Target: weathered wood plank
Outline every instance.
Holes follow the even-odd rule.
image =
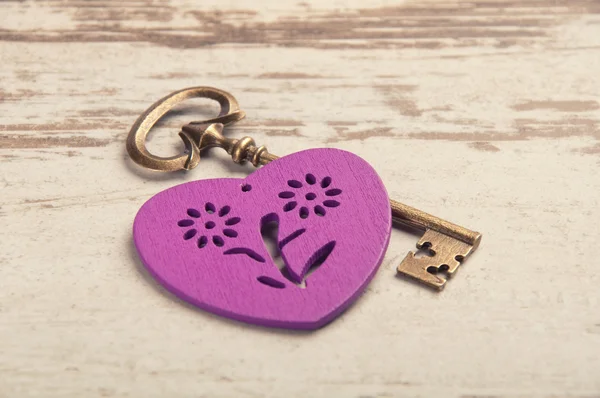
[[[0,226],[0,396],[186,396],[229,397],[530,396],[600,396],[600,282],[593,250],[600,238],[600,98],[600,1],[592,0],[372,1],[320,2],[151,0],[103,1],[5,1],[0,3]],[[336,322],[313,334],[273,331],[230,322],[195,310],[166,293],[143,270],[131,243],[131,222],[141,203],[160,190],[192,179],[247,175],[252,169],[231,164],[224,155],[214,152],[191,173],[156,174],[139,169],[126,156],[124,141],[130,125],[149,104],[173,90],[194,85],[211,85],[232,91],[249,117],[227,133],[233,136],[251,135],[279,156],[310,147],[338,147],[359,153],[379,171],[392,197],[485,233],[481,249],[465,264],[443,293],[437,294],[395,276],[395,267],[418,238],[396,230],[383,266],[365,295]],[[164,155],[182,150],[176,133],[183,122],[212,116],[217,106],[200,101],[180,107],[151,135],[150,148]]]

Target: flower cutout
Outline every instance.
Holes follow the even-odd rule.
[[[329,188],[332,182],[332,178],[328,176],[324,177],[317,185],[317,178],[312,174],[308,173],[305,177],[305,184],[297,180],[288,180],[287,185],[294,190],[281,191],[278,196],[282,199],[291,199],[283,205],[284,212],[289,212],[295,209],[299,206],[299,201],[304,203],[300,205],[299,212],[300,219],[307,219],[310,213],[309,207],[312,207],[314,213],[318,216],[322,217],[326,215],[326,208],[333,208],[338,207],[341,203],[335,198],[342,193],[342,190],[337,188]]]
[[[204,216],[198,209],[192,208],[187,209],[187,214],[190,218],[183,219],[178,221],[177,225],[183,228],[193,227],[184,231],[183,240],[190,240],[198,236],[196,241],[198,248],[203,248],[209,244],[209,239],[215,246],[220,247],[224,246],[225,242],[224,238],[237,238],[238,232],[231,227],[237,224],[241,221],[241,217],[225,217],[231,212],[231,207],[226,205],[220,208],[218,213],[214,204],[207,202],[204,207]],[[219,233],[213,233],[220,230],[223,236]],[[204,233],[199,232],[202,229]]]

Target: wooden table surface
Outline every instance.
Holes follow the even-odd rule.
[[[423,0],[389,1],[177,0],[3,1],[0,5],[0,397],[600,397],[600,260],[596,254],[600,235],[600,0]],[[155,193],[179,183],[205,178],[246,176],[253,168],[233,165],[224,153],[213,151],[194,171],[157,175],[132,164],[123,145],[130,125],[152,102],[176,89],[205,84],[233,92],[249,116],[228,133],[232,136],[250,135],[279,155],[314,147],[335,147],[353,151],[371,163],[386,184],[391,197],[484,233],[481,247],[463,266],[440,294],[396,276],[395,268],[419,237],[395,229],[384,263],[363,296],[336,321],[315,333],[294,332],[247,326],[196,310],[168,294],[143,269],[132,244],[131,225],[138,208]],[[213,115],[217,105],[197,100],[182,107],[158,127],[149,148],[164,156],[182,151],[177,129],[185,122]]]

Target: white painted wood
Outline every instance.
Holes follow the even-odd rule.
[[[600,397],[600,279],[595,249],[600,239],[600,101],[600,4],[596,1],[519,0],[366,2],[204,1],[1,2],[0,7],[0,227],[0,397],[208,397],[561,396]],[[363,297],[337,321],[314,334],[262,329],[232,322],[195,310],[170,296],[141,269],[131,241],[131,224],[139,206],[153,194],[181,182],[202,178],[246,175],[252,169],[231,164],[223,154],[214,152],[194,172],[163,175],[140,170],[126,157],[124,140],[137,115],[158,98],[174,90],[193,85],[213,85],[235,94],[249,118],[228,133],[234,136],[250,135],[278,155],[324,145],[355,151],[377,168],[392,197],[485,234],[482,245],[440,295],[395,276],[395,268],[418,238],[395,230],[384,264]],[[150,148],[167,155],[181,149],[176,129],[187,121],[210,115],[214,103],[198,112],[190,105],[168,120],[152,138]]]

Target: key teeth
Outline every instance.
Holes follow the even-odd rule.
[[[439,277],[428,272],[427,269],[430,265],[423,266],[424,261],[421,260],[424,258],[415,258],[415,252],[409,251],[406,256],[397,268],[397,272],[426,284],[431,287],[439,290],[443,289],[446,283],[446,279]]]
[[[417,249],[431,249],[433,245],[433,244],[429,239],[428,240],[424,234],[421,239],[418,241],[416,245]]]
[[[438,269],[444,265],[448,266],[445,271],[449,278],[453,275],[464,260],[473,251],[473,246],[433,230],[427,230],[417,243],[417,248],[430,251],[431,256],[427,256],[416,258],[414,252],[410,251],[397,268],[398,272],[420,281],[430,286],[439,290],[443,289],[447,280],[431,273],[427,271],[431,267]],[[457,257],[461,257],[461,261],[456,260]]]

